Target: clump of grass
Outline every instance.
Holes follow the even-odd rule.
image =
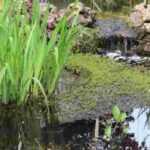
[[[9,0],[5,0],[2,11],[0,14],[0,102],[5,103],[14,102],[19,104],[25,102],[31,98],[36,98],[42,94],[47,100],[47,95],[49,96],[53,91],[58,78],[61,72],[69,54],[69,50],[72,46],[75,38],[76,32],[76,28],[73,24],[69,29],[67,26],[67,22],[65,17],[59,23],[56,28],[51,34],[50,40],[47,40],[46,28],[47,26],[47,14],[43,19],[41,24],[41,20],[38,1],[34,1],[32,15],[32,20],[29,21],[25,8],[22,8],[23,15],[22,13],[13,14],[13,9],[15,5],[15,1]]]

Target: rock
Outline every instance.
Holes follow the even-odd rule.
[[[143,25],[143,20],[142,15],[140,11],[135,10],[135,11],[132,12],[130,16],[130,18],[132,21],[132,23],[134,27],[139,27]]]
[[[148,43],[146,43],[144,47],[144,51],[148,53],[150,53],[150,42]]]
[[[74,15],[79,15],[77,21],[78,19],[78,23],[85,26],[89,26],[93,24],[95,20],[95,13],[96,15],[95,11],[94,11],[90,8],[85,6],[83,3],[79,2],[77,2],[69,4],[65,11],[65,17],[66,15],[69,21],[70,21],[76,16]]]
[[[136,5],[134,9],[135,10],[140,12],[143,17],[143,21],[149,20],[150,18],[149,14],[150,12],[150,4],[146,5],[148,6],[146,8],[144,3],[142,3],[137,5]]]
[[[143,63],[143,59],[139,56],[135,54],[134,55],[127,58],[127,62],[130,64],[139,64]]]
[[[50,31],[54,29],[55,27],[55,26],[60,19],[64,16],[66,16],[69,23],[71,23],[74,18],[78,15],[77,23],[81,25],[87,26],[91,26],[94,23],[95,19],[95,13],[91,8],[87,7],[82,3],[78,2],[79,3],[71,3],[67,8],[63,9],[58,9],[56,8],[52,10],[49,14],[48,23],[48,28]]]
[[[150,24],[149,26],[150,22],[150,4],[146,5],[148,6],[146,8],[144,3],[142,3],[137,5],[136,5],[133,11],[130,16],[130,19],[134,27],[140,27],[146,29],[146,31],[150,33]]]
[[[112,59],[116,59],[114,58],[122,56],[121,55],[121,51],[118,51],[114,52],[108,52],[107,51],[106,56]]]
[[[103,50],[102,52],[104,53],[99,53],[100,56],[107,57],[115,61],[120,62],[124,62],[128,64],[135,65],[143,65],[148,62],[150,62],[150,61],[149,57],[143,57],[138,55],[134,53],[124,53],[118,50],[116,51],[109,51]]]
[[[150,4],[146,5],[148,6],[146,8],[144,3],[142,3],[137,5],[136,5],[133,11],[130,16],[131,21],[133,26],[136,30],[138,35],[137,38],[138,44],[135,48],[135,51],[139,53],[139,54],[146,55],[150,55]]]
[[[149,33],[150,33],[150,23],[144,23],[144,25],[143,25],[145,30]]]
[[[138,34],[137,42],[138,40],[138,45],[134,48],[137,53],[141,55],[148,55],[149,57],[150,53],[150,33],[148,33],[143,29],[139,28],[136,29]]]
[[[77,23],[84,26],[91,26],[93,25],[95,21],[95,17],[96,13],[91,8],[87,7],[82,3],[81,2],[77,2],[69,4],[66,8],[62,9],[58,9],[58,8],[52,5],[51,5],[46,1],[40,1],[40,12],[42,17],[44,15],[46,11],[49,11],[48,22],[47,31],[48,29],[48,35],[50,35],[50,32],[55,29],[55,27],[56,25],[63,16],[66,16],[68,21],[68,25],[70,22],[71,24],[73,20],[77,15]],[[32,10],[33,0],[26,0],[27,10],[29,13],[29,18],[31,18],[32,14]]]

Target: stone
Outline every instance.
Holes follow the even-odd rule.
[[[148,43],[146,43],[144,47],[144,51],[148,53],[150,53],[150,42]]]
[[[66,7],[65,16],[67,16],[68,20],[72,20],[75,16],[76,15],[78,15],[78,23],[83,25],[86,26],[93,24],[95,20],[95,13],[96,15],[95,11],[94,11],[90,8],[85,6],[83,3],[80,2],[76,3],[77,2],[69,4],[67,8]]]
[[[148,32],[150,32],[150,4],[146,5],[148,6],[146,8],[144,3],[142,3],[137,5],[136,5],[133,11],[130,16],[130,19],[134,27],[144,27],[144,29]]]
[[[130,18],[132,21],[132,23],[134,27],[138,27],[142,26],[143,22],[142,14],[138,11],[133,11],[130,16]]]
[[[144,23],[144,25],[143,25],[145,30],[149,33],[150,33],[150,23]]]
[[[135,49],[136,49],[136,53],[137,52],[140,54],[146,55],[150,55],[150,4],[146,5],[148,6],[146,8],[144,3],[142,3],[137,5],[136,5],[133,11],[130,16],[130,18],[132,25],[136,30],[138,35],[137,38],[138,44]]]

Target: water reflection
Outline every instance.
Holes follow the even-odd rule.
[[[104,148],[107,144],[102,140],[103,134],[103,129],[105,128],[101,123],[99,132],[100,137],[97,144],[93,142],[95,122],[94,120],[85,120],[77,121],[73,123],[69,123],[61,125],[57,124],[53,125],[48,123],[45,117],[41,113],[41,109],[28,109],[30,110],[22,109],[18,109],[11,107],[1,107],[0,112],[0,119],[1,117],[0,124],[0,150],[84,150],[94,150],[92,149],[101,150],[111,150],[111,147]],[[135,121],[129,121],[129,133],[134,133],[134,140],[138,142],[139,146],[145,142],[147,149],[150,149],[150,109],[146,108],[135,108],[131,114]],[[121,137],[115,137],[113,139],[118,139]],[[118,143],[118,141],[113,141],[114,143]],[[138,148],[133,150],[139,150]],[[129,141],[132,142],[134,141]]]
[[[43,132],[45,131],[41,128],[40,123],[42,119],[44,124],[43,115],[41,112],[41,109],[35,107],[29,108],[31,107],[19,107],[15,105],[0,105],[0,150],[41,150],[43,149],[39,149],[40,145],[41,142],[45,134]],[[43,141],[46,142],[46,141],[47,140]]]
[[[135,134],[135,138],[137,142],[138,140],[139,144],[142,144],[142,142],[145,142],[145,145],[150,148],[150,109],[146,108],[138,108],[134,109],[134,110],[131,115],[132,116],[134,117],[134,121],[130,122],[129,125],[129,133],[133,133]]]

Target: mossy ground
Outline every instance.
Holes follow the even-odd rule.
[[[60,93],[57,97],[60,101],[58,102],[60,107],[59,111],[61,115],[62,122],[73,120],[81,118],[85,118],[85,116],[90,114],[92,116],[93,114],[97,115],[99,111],[100,113],[106,110],[111,109],[112,105],[117,104],[120,108],[124,110],[128,109],[128,107],[132,108],[137,104],[150,104],[150,72],[148,71],[143,73],[135,68],[130,67],[125,64],[117,63],[112,60],[95,55],[87,54],[73,54],[69,59],[67,66],[68,70],[74,70],[79,76],[79,78],[82,71],[86,70],[88,74],[85,77],[85,81],[80,84],[78,79],[74,81],[75,87],[73,84],[69,90],[64,93]],[[83,77],[82,80],[83,82]]]
[[[82,69],[82,68],[87,70],[91,73],[89,75],[90,79],[90,83],[86,83],[90,86],[110,86],[114,85],[119,86],[120,92],[121,93],[136,92],[140,92],[145,91],[145,93],[150,93],[150,73],[148,72],[143,73],[134,68],[129,67],[129,66],[114,62],[114,61],[109,59],[103,58],[100,57],[95,55],[91,55],[87,54],[88,55],[79,54],[78,54],[71,56],[68,65],[69,68],[79,69],[78,70]]]

